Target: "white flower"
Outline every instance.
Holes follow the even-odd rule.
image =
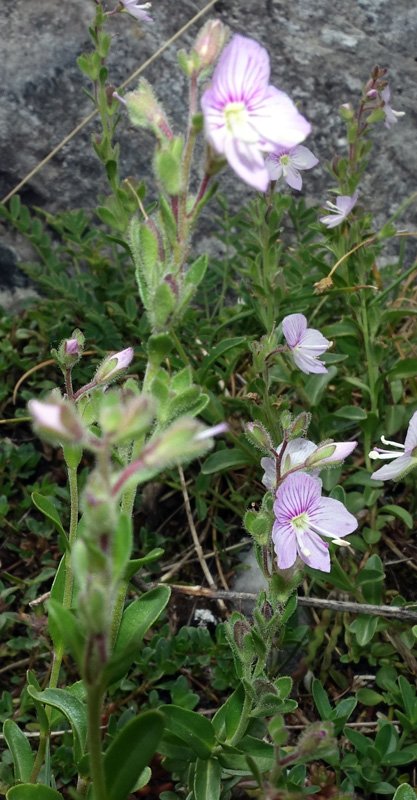
[[[343,222],[356,204],[358,197],[358,191],[356,190],[352,196],[337,196],[335,204],[329,201],[326,201],[326,205],[328,206],[332,213],[320,218],[320,221],[329,228],[334,228]]]
[[[278,149],[268,154],[266,158],[266,167],[271,181],[276,181],[283,177],[287,184],[292,188],[299,191],[302,187],[302,177],[299,171],[310,169],[318,164],[318,160],[314,154],[306,147],[302,145],[298,145],[290,149]]]

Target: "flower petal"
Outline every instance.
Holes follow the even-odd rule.
[[[412,451],[417,445],[417,412],[415,412],[411,418],[408,428],[406,438],[404,443],[405,451]]]
[[[345,507],[341,502],[332,498],[326,498],[322,497],[318,506],[309,513],[310,524],[320,535],[332,538],[336,537],[341,538],[353,532],[358,527],[358,523],[356,519]]]
[[[251,119],[261,139],[284,148],[291,148],[303,141],[311,131],[311,125],[298,111],[295,105],[288,95],[272,86],[268,86],[267,90],[261,95],[254,97],[249,107]]]
[[[267,457],[263,457],[260,462],[261,466],[264,470],[264,474],[262,478],[262,482],[268,490],[272,491],[275,485],[276,481],[276,476],[275,459]]]
[[[392,463],[384,465],[379,469],[372,473],[371,478],[375,480],[390,480],[399,478],[408,468],[414,464],[417,464],[417,459],[410,456],[404,455],[395,459]]]
[[[276,521],[274,524],[272,531],[272,537],[274,545],[274,549],[277,556],[277,564],[280,569],[287,569],[294,565],[297,555],[297,544],[296,537],[291,525],[287,524],[281,525]]]
[[[296,346],[307,329],[307,318],[302,314],[292,314],[285,317],[282,322],[282,327],[283,333],[288,345],[292,348]]]
[[[330,572],[331,567],[329,551],[328,545],[316,534],[312,531],[308,530],[304,535],[303,547],[303,551],[298,547],[300,558],[310,567],[325,572]],[[306,553],[306,548],[309,552],[308,556]]]
[[[232,169],[248,184],[259,191],[264,192],[267,190],[269,183],[269,178],[262,154],[256,146],[230,138],[225,142],[225,155]]]
[[[273,508],[277,522],[284,525],[290,522],[293,518],[305,513],[309,513],[319,506],[320,500],[322,483],[319,479],[301,471],[288,475],[277,490],[276,497]]]
[[[290,152],[291,162],[294,167],[298,169],[310,169],[317,165],[319,161],[315,155],[306,147],[302,145],[298,145]]]
[[[265,163],[267,169],[270,180],[274,180],[275,181],[280,179],[283,173],[283,169],[278,156],[276,157],[272,152],[266,156]]]
[[[298,346],[301,349],[307,348],[311,355],[320,355],[324,352],[331,346],[332,342],[326,339],[321,332],[316,329],[311,328],[307,328],[300,338]]]
[[[315,357],[307,354],[300,348],[293,348],[292,355],[293,359],[297,367],[302,371],[307,374],[311,373],[316,374],[320,374],[327,373],[328,371],[324,364]]]
[[[298,191],[302,190],[302,178],[300,173],[292,164],[288,164],[284,171],[284,175],[286,183],[292,188]]]
[[[270,73],[270,66],[269,57],[266,49],[253,39],[239,35],[234,35],[229,43],[224,49],[216,67],[212,79],[212,85],[219,97],[223,103],[234,102],[240,102],[256,98],[260,94],[262,95],[268,84]]]

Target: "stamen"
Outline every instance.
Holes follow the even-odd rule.
[[[369,452],[369,458],[372,459],[389,460],[398,458],[405,455],[403,452],[395,452],[387,451],[377,448],[376,448]]]
[[[383,435],[380,437],[383,444],[387,445],[391,445],[398,448],[405,449],[405,445],[402,444],[397,442],[391,441],[387,439],[386,439],[384,435]]]

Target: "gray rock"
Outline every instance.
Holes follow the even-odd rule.
[[[415,137],[417,86],[417,54],[415,47],[417,28],[417,8],[411,8],[408,0],[363,0],[335,5],[333,0],[264,0],[258,3],[233,0],[216,3],[215,11],[232,29],[257,39],[270,50],[272,66],[272,82],[289,93],[314,125],[309,145],[323,163],[345,147],[344,129],[337,110],[340,103],[354,100],[375,63],[389,67],[394,109],[405,111],[407,115],[389,131],[381,125],[373,134],[375,142],[371,168],[361,187],[362,197],[373,205],[380,223],[396,210],[401,201],[415,190],[417,159]],[[91,104],[83,90],[88,85],[76,66],[76,57],[89,47],[87,27],[95,9],[93,0],[73,0],[63,5],[53,0],[3,0],[0,22],[3,70],[2,78],[3,96],[0,111],[0,193],[3,197],[91,111]],[[20,191],[24,201],[53,211],[79,207],[94,208],[98,194],[108,191],[102,169],[91,148],[90,140],[97,128],[96,119],[80,131]],[[153,26],[142,26],[127,15],[118,15],[112,27],[114,39],[110,65],[112,82],[117,86],[204,6],[204,0],[184,0],[180,3],[154,0]],[[189,46],[200,24],[196,24],[166,50],[145,72],[176,126],[185,117],[186,85],[176,65],[176,49]],[[145,176],[149,173],[152,139],[147,133],[133,129],[125,118],[119,129],[123,175]],[[317,202],[324,202],[331,181],[321,166],[305,176],[305,195]],[[222,188],[234,206],[253,193],[228,171],[222,178]],[[412,219],[411,211],[404,221]]]

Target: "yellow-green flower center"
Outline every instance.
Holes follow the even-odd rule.
[[[224,107],[224,112],[227,130],[234,135],[238,134],[239,130],[245,127],[247,122],[247,111],[244,102],[230,102]]]
[[[293,527],[298,531],[304,531],[308,527],[309,521],[308,515],[305,511],[297,516],[293,517],[291,520]]]

